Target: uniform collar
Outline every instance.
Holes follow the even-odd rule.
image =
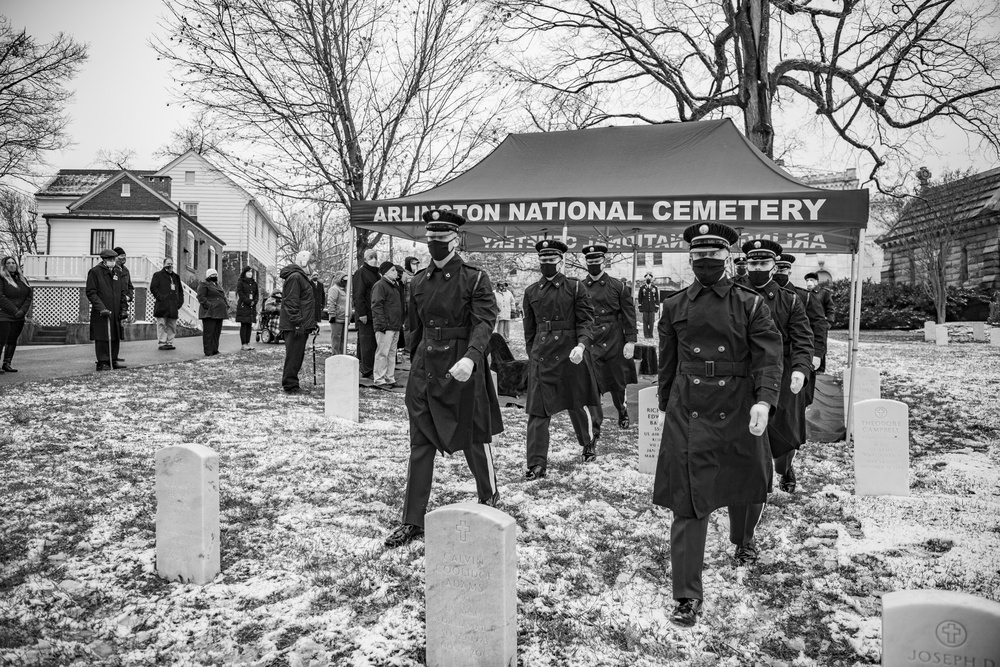
[[[561,272],[557,272],[550,280],[544,276],[541,277],[538,284],[541,287],[545,287],[546,283],[551,283],[553,287],[559,287],[565,280],[565,276]]]
[[[721,297],[725,296],[729,292],[732,287],[733,283],[732,279],[723,277],[713,285],[709,287],[704,286],[696,280],[687,288],[686,293],[691,302],[704,290],[709,290],[713,291]]]
[[[588,273],[585,279],[588,286],[601,281],[606,275],[606,271],[601,271],[603,272],[596,277]]]
[[[448,262],[443,266],[439,268],[435,262],[431,260],[430,265],[424,270],[429,279],[433,273],[438,272],[454,273],[464,262],[460,255],[456,252]]]

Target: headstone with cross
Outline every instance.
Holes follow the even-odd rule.
[[[882,667],[917,667],[935,665],[966,665],[978,667],[1000,667],[1000,603],[962,592],[934,590],[909,590],[886,593],[882,599],[883,619]]]
[[[908,406],[904,403],[891,400],[873,399],[855,403],[854,459],[856,495],[909,495],[908,477],[909,458]]]
[[[512,517],[492,507],[471,503],[446,505],[425,516],[425,534],[426,664],[430,667],[455,667],[489,665],[507,666],[517,664],[516,636],[517,632],[516,605],[516,522]]]

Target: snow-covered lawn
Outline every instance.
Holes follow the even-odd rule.
[[[399,518],[409,448],[403,395],[363,389],[360,426],[324,419],[321,392],[290,397],[278,389],[282,350],[276,347],[242,355],[0,389],[0,664],[224,665],[420,665],[424,663],[423,542],[387,552],[380,543]],[[763,558],[753,569],[733,567],[724,511],[713,514],[705,574],[707,614],[693,631],[670,625],[669,512],[650,503],[652,477],[637,473],[636,428],[622,434],[612,423],[604,430],[598,463],[583,465],[566,417],[555,419],[549,479],[523,482],[525,416],[515,408],[504,408],[506,431],[496,444],[503,509],[518,520],[519,665],[875,665],[880,659],[880,594],[893,590],[922,587],[961,590],[1000,601],[1000,349],[972,343],[940,348],[922,342],[922,332],[881,332],[864,335],[860,362],[881,369],[883,395],[911,405],[911,497],[853,497],[852,462],[844,443],[808,444],[798,457],[799,493],[774,493],[758,532]],[[155,573],[153,453],[162,446],[198,442],[221,455],[222,575],[205,587],[164,582]],[[462,457],[438,460],[431,506],[475,500],[475,488]],[[847,345],[835,333],[829,367],[842,369]]]

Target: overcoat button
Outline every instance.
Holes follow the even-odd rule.
[[[432,346],[428,346],[427,349],[428,351],[432,351],[433,349],[433,347]]]
[[[693,347],[693,352],[697,354],[698,353],[700,353],[700,349],[699,347],[695,347],[694,349]]]
[[[692,412],[691,415],[692,418],[698,418],[698,413],[696,412]]]
[[[718,382],[719,386],[725,386],[726,382],[723,380],[721,380]]]
[[[430,378],[434,377],[433,376],[433,374],[431,373],[427,373],[427,377]]]
[[[719,352],[724,352],[725,350],[725,346],[719,346],[718,349]]]
[[[445,276],[446,279],[450,278],[450,273],[446,273]]]
[[[554,338],[557,340],[559,339],[559,337],[557,334]]]
[[[720,419],[724,419],[726,418],[726,414],[724,413],[720,413]]]
[[[446,373],[445,376],[447,378],[451,378],[451,374],[450,373]]]
[[[696,378],[695,380],[694,378],[693,384],[698,385],[700,384],[701,380]]]

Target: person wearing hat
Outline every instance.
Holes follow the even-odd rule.
[[[583,248],[588,275],[583,282],[588,291],[595,315],[591,350],[598,387],[601,394],[611,393],[612,401],[618,413],[618,427],[624,429],[631,427],[625,400],[626,384],[636,382],[635,364],[632,360],[637,334],[635,305],[631,295],[620,280],[606,274],[603,267],[607,247],[599,244],[593,244]],[[595,438],[599,438],[603,417],[603,406],[599,403],[589,408],[593,422]]]
[[[116,246],[113,250],[117,253],[116,264],[116,268],[123,283],[124,288],[128,305],[128,311],[132,311],[132,306],[134,299],[134,286],[131,280],[130,271],[126,265],[127,259],[127,255],[123,248]],[[120,363],[124,361],[121,357],[114,360]],[[127,312],[126,320],[129,318],[129,312]]]
[[[750,287],[749,280],[747,276],[747,260],[746,256],[741,254],[735,257],[734,262],[734,280],[743,286]]]
[[[536,243],[542,278],[525,289],[523,300],[523,325],[526,351],[529,357],[525,411],[528,415],[526,439],[527,461],[526,479],[534,480],[546,477],[551,417],[564,410],[568,413],[586,462],[596,460],[596,441],[591,416],[586,406],[599,405],[600,399],[590,349],[593,334],[594,312],[587,289],[579,281],[561,274],[560,265],[568,246],[556,239],[545,239]]]
[[[364,263],[358,268],[353,277],[352,290],[352,297],[357,329],[357,344],[360,375],[362,379],[373,379],[374,360],[377,344],[372,320],[371,305],[371,293],[374,286],[380,279],[378,255],[376,249],[370,248],[364,251]]]
[[[813,334],[812,339],[813,352],[811,368],[806,378],[805,395],[803,410],[812,403],[815,385],[815,373],[826,353],[827,335],[830,326],[818,298],[806,288],[794,285],[791,281],[791,270],[796,258],[793,254],[783,253],[776,263],[774,279],[779,285],[793,291],[797,295],[805,310],[808,321]],[[805,417],[804,412],[801,422],[801,439],[804,443],[806,438],[805,425]],[[794,479],[791,479],[791,490],[794,490]]]
[[[257,305],[260,293],[258,284],[254,277],[254,268],[247,264],[242,270],[236,286],[236,314],[235,319],[240,325],[240,333],[241,351],[253,351],[250,342],[252,329],[257,317]]]
[[[652,337],[655,324],[655,318],[660,304],[658,287],[653,282],[653,273],[647,272],[644,278],[644,283],[640,285],[637,296],[640,310],[642,314],[644,331],[644,338],[648,339]]]
[[[502,280],[497,283],[496,288],[495,296],[498,308],[498,315],[496,328],[496,332],[503,337],[505,341],[510,341],[510,324],[514,307],[514,299],[513,294],[509,291],[507,282]]]
[[[298,375],[304,358],[308,338],[318,326],[316,318],[315,289],[310,279],[311,271],[311,252],[301,251],[295,255],[295,261],[282,268],[278,275],[283,281],[279,320],[279,327],[285,343],[285,356],[282,375],[282,389],[288,393],[297,393],[301,391]]]
[[[828,332],[835,320],[834,306],[830,290],[820,285],[818,273],[811,272],[806,274],[804,279],[806,284],[806,289],[813,294],[814,299],[818,301],[820,309],[823,313],[827,321],[826,331],[823,334],[823,339],[822,354],[817,354],[820,358],[820,363],[816,369],[816,373],[825,373],[826,369],[826,355],[828,336]]]
[[[196,292],[199,305],[199,318],[202,322],[203,334],[203,349],[205,356],[213,356],[218,354],[223,322],[228,316],[228,304],[224,290],[218,281],[218,270],[209,267],[206,272],[204,280],[199,283]]]
[[[722,507],[764,502],[770,489],[773,468],[765,428],[780,394],[781,370],[781,339],[763,298],[724,275],[730,247],[740,237],[735,230],[721,223],[698,223],[684,230],[683,238],[689,245],[689,262],[695,278],[690,287],[665,298],[658,325],[659,345],[658,401],[663,429],[654,482],[653,502],[674,512],[670,534],[673,596],[677,603],[670,620],[681,626],[693,626],[701,615],[704,596],[701,579],[710,513]]]
[[[326,301],[326,287],[320,279],[319,272],[314,269],[311,274],[310,279],[314,289],[315,316],[315,320],[318,326],[323,319],[323,312]]]
[[[374,361],[373,371],[374,387],[382,389],[391,389],[395,387],[395,372],[397,341],[399,334],[403,327],[403,310],[401,300],[401,290],[398,283],[398,273],[395,265],[387,260],[379,266],[380,280],[373,286],[371,309],[377,345]]]
[[[336,271],[328,295],[327,307],[331,329],[331,346],[332,354],[337,355],[344,353],[343,343],[347,316],[346,291],[347,281],[347,273],[343,271]]]
[[[118,254],[114,250],[106,249],[100,252],[100,262],[88,271],[85,293],[91,304],[90,325],[90,338],[95,342],[96,368],[99,372],[127,367],[117,360],[122,333],[122,320],[128,317],[128,306],[124,283],[116,267]]]
[[[438,452],[448,455],[462,451],[475,480],[480,503],[496,507],[499,497],[491,443],[493,437],[504,430],[498,401],[489,372],[485,351],[496,320],[496,305],[488,276],[479,268],[466,264],[456,250],[459,244],[458,230],[466,220],[448,209],[433,209],[422,214],[427,242],[432,261],[426,269],[416,274],[411,284],[408,318],[408,346],[411,357],[411,369],[404,396],[409,418],[410,452],[401,524],[384,540],[385,547],[394,548],[407,543],[423,534],[424,520],[432,484],[435,457]]]
[[[150,291],[154,300],[154,306],[153,315],[156,321],[156,325],[159,350],[174,350],[173,340],[176,334],[176,327],[179,311],[184,302],[184,296],[183,289],[179,275],[173,271],[173,259],[168,257],[163,260],[162,269],[153,274],[150,283]]]

